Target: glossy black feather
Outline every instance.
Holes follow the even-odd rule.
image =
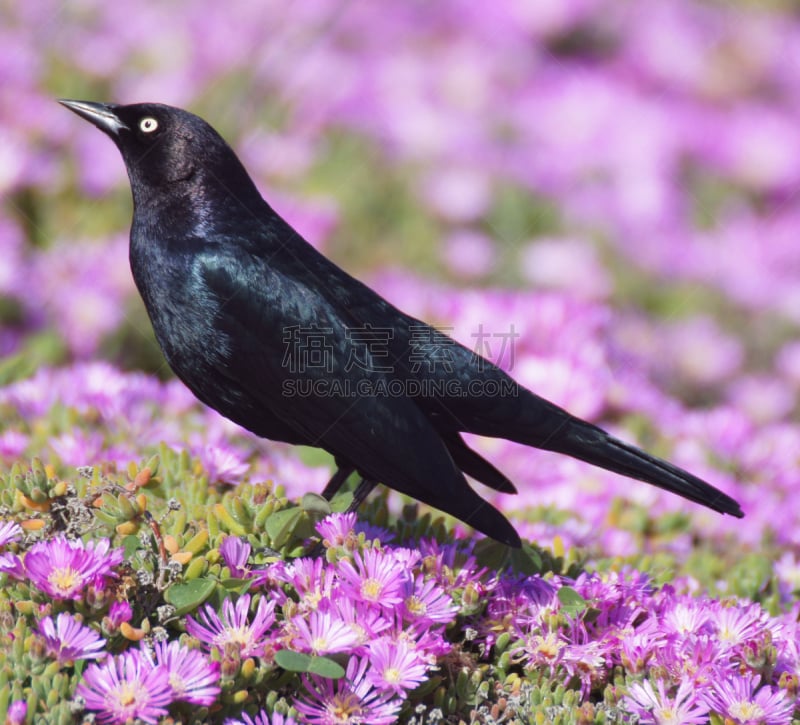
[[[421,364],[412,354],[420,334],[439,335],[423,322],[406,315],[312,248],[265,202],[232,150],[205,121],[185,111],[157,104],[119,105],[64,101],[65,105],[106,132],[120,149],[129,174],[134,202],[130,257],[133,274],[168,364],[200,400],[256,434],[273,439],[322,447],[334,455],[340,470],[325,490],[330,496],[353,469],[368,482],[378,481],[453,515],[499,541],[519,547],[519,537],[503,515],[474,492],[464,473],[500,491],[514,492],[513,483],[463,442],[461,432],[501,437],[566,454],[661,487],[722,512],[742,517],[738,503],[700,479],[618,440],[517,385],[504,372],[448,337],[447,364]],[[327,365],[295,368],[286,359],[287,333],[293,329],[324,329]],[[373,349],[366,350],[363,365],[352,365],[352,330],[390,330],[379,358]],[[493,384],[491,390],[462,394],[474,381]]]

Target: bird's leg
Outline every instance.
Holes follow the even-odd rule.
[[[322,495],[326,500],[330,501],[347,479],[351,475],[355,469],[353,466],[337,462],[337,469],[323,490]]]
[[[365,478],[363,478],[353,495],[353,499],[347,510],[349,512],[355,512],[371,492],[377,486],[377,481]]]

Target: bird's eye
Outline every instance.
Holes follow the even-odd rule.
[[[152,117],[146,117],[140,120],[139,125],[140,130],[145,133],[151,133],[155,131],[158,127],[158,123],[156,119]]]

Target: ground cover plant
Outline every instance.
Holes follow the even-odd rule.
[[[0,8],[0,709],[7,722],[482,723],[791,723],[795,719],[800,671],[798,524],[800,345],[800,133],[800,21],[788,3],[580,0],[558,3],[209,3],[60,3],[38,0]],[[703,477],[740,501],[747,517],[739,522],[565,458],[490,439],[474,444],[517,484],[519,496],[485,494],[508,514],[528,545],[515,553],[395,494],[378,493],[355,515],[345,513],[348,493],[329,504],[318,497],[332,466],[326,454],[258,440],[197,403],[161,360],[127,268],[129,193],[116,149],[54,102],[55,97],[171,103],[202,114],[232,142],[270,202],[320,248],[405,310],[435,323],[544,396]]]

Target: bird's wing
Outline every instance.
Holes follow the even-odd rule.
[[[219,371],[264,406],[265,414],[275,416],[312,443],[353,464],[361,473],[457,517],[498,540],[518,545],[518,537],[506,519],[472,490],[455,464],[435,429],[414,402],[389,386],[394,381],[389,373],[362,368],[351,357],[353,339],[348,337],[348,321],[331,295],[287,273],[277,258],[269,266],[260,255],[218,250],[195,256],[196,270],[217,302],[215,326],[223,330],[229,344]]]

